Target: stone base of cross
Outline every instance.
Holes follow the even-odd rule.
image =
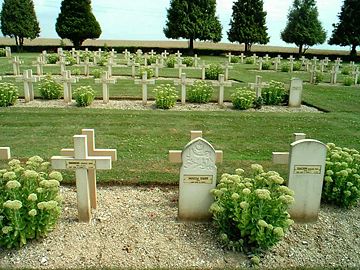
[[[262,81],[262,77],[260,76],[256,76],[256,82],[254,83],[249,83],[249,86],[256,91],[256,98],[257,98],[261,97],[261,93],[263,87],[264,88],[270,86],[266,83],[263,83]]]
[[[102,84],[103,92],[103,103],[106,104],[109,102],[109,84],[114,84],[116,83],[116,79],[110,77],[108,72],[105,72],[101,75],[103,76],[99,79],[95,79],[95,83],[100,83]]]
[[[76,176],[77,199],[79,222],[90,222],[91,218],[91,203],[89,173],[89,169],[96,170],[111,170],[111,156],[90,156],[88,152],[88,144],[86,135],[73,135],[74,143],[74,147],[73,156],[53,156],[51,159],[52,168],[62,170],[75,170]]]
[[[224,87],[231,87],[232,85],[233,84],[229,81],[225,81],[224,75],[223,74],[219,74],[219,78],[217,82],[213,82],[211,83],[215,86],[219,86],[220,87],[219,90],[218,104],[221,105],[225,104],[224,103]]]
[[[137,84],[141,84],[142,86],[142,104],[145,105],[147,104],[147,85],[150,84],[155,84],[155,80],[153,79],[148,79],[147,76],[147,72],[144,72],[142,76],[142,79],[138,79],[134,80],[134,83]]]
[[[272,163],[275,164],[285,165],[289,163],[289,152],[273,152],[272,155]],[[306,139],[306,134],[304,133],[293,133],[293,142],[300,140]]]
[[[181,85],[181,104],[184,105],[185,105],[186,101],[186,86],[188,85],[192,85],[195,83],[192,81],[187,81],[186,78],[186,74],[184,73],[181,74],[181,79],[174,79],[174,84],[177,85]]]
[[[11,158],[11,154],[10,147],[0,147],[0,160],[9,160]]]
[[[16,78],[16,81],[19,82],[23,82],[24,86],[24,91],[25,101],[26,103],[34,100],[34,95],[33,84],[34,82],[38,82],[40,79],[39,77],[35,76],[32,75],[32,70],[30,69],[24,71],[23,76]]]

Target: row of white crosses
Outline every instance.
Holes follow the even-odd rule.
[[[75,170],[76,176],[77,199],[78,213],[79,222],[91,222],[91,209],[97,209],[96,170],[110,170],[112,167],[112,161],[117,161],[117,154],[116,149],[95,149],[95,135],[93,129],[82,129],[82,135],[77,135],[73,136],[74,144],[74,149],[61,149],[61,156],[53,156],[51,159],[52,168],[59,170]]]
[[[19,82],[23,82],[24,86],[24,92],[25,102],[27,103],[34,100],[34,93],[33,84],[34,82],[38,82],[40,79],[40,77],[32,75],[32,71],[30,68],[29,70],[25,70],[22,76],[16,78],[16,81]]]
[[[284,164],[289,166],[288,187],[295,192],[294,196],[295,202],[290,206],[289,211],[291,218],[298,222],[309,222],[317,220],[320,207],[321,197],[325,168],[327,150],[326,145],[319,141],[310,139],[306,139],[306,135],[303,133],[294,133],[294,142],[290,144],[290,152],[273,152],[273,164]]]

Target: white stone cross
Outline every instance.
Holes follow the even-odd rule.
[[[233,69],[233,65],[232,67],[231,64],[229,62],[225,62],[223,66],[222,66],[225,70],[225,75],[224,73],[225,77],[225,81],[227,81],[229,77],[229,69]]]
[[[164,56],[164,58],[168,58],[166,57],[170,54],[165,50],[163,50],[165,51],[160,54]]]
[[[201,79],[204,80],[205,80],[205,78],[206,68],[210,68],[208,67],[210,66],[205,64],[205,60],[204,59],[200,65],[199,64],[199,69],[200,67],[202,71],[202,75]]]
[[[244,59],[245,57],[244,53],[241,53],[239,57],[241,60],[242,65],[244,63]]]
[[[319,61],[321,62],[319,63],[320,67],[320,72],[323,73],[324,73],[325,67],[326,65],[324,60],[323,59]]]
[[[149,54],[152,58],[153,57],[156,55],[156,51],[155,53],[153,49],[152,49]]]
[[[331,62],[328,57],[325,57],[324,60],[326,67],[329,63],[330,62]]]
[[[290,72],[293,72],[294,61],[295,59],[291,54],[289,58],[286,58],[289,60],[290,64]]]
[[[175,68],[178,68],[178,78],[181,78],[182,70],[182,68],[186,68],[186,65],[184,64],[182,64],[182,59],[180,58],[178,58],[177,64],[174,65]]]
[[[65,55],[60,55],[59,58],[59,62],[58,60],[57,64],[60,65],[60,74],[63,74],[64,71],[66,71],[66,64],[67,64]]]
[[[60,46],[58,49],[57,47],[57,53],[59,56],[60,57],[64,55],[63,50]]]
[[[109,84],[114,84],[116,83],[116,79],[110,77],[108,72],[104,72],[102,75],[102,77],[98,79],[95,79],[95,83],[101,83],[102,85],[103,99],[103,103],[106,104],[109,102]]]
[[[313,65],[310,70],[310,84],[315,84],[316,82],[317,69],[316,65]]]
[[[185,146],[183,150],[169,150],[169,161],[172,163],[181,163],[179,187],[179,198],[178,219],[184,221],[207,221],[211,219],[211,214],[209,213],[209,209],[214,200],[210,193],[211,189],[215,188],[217,172],[216,162],[221,163],[223,159],[223,152],[215,150],[211,144],[202,138],[202,131],[191,131],[191,141]]]
[[[97,149],[95,146],[95,133],[94,129],[82,129],[81,135],[85,135],[87,138],[87,150],[89,156],[109,156],[112,162],[117,160],[117,149]],[[89,185],[90,195],[90,202],[92,210],[97,208],[96,180],[96,170],[93,168],[88,168]],[[61,156],[67,156],[74,157],[74,149],[63,148],[61,151]]]
[[[340,73],[339,68],[338,70],[337,66],[333,66],[331,72],[330,70],[331,75],[331,79],[330,83],[332,84],[336,84],[337,80],[337,74]]]
[[[181,60],[182,52],[181,54],[179,50],[178,49],[177,53],[173,54],[176,56],[177,60],[178,62],[180,58]]]
[[[267,63],[270,59],[269,55],[267,54],[262,58],[264,58]]]
[[[114,65],[115,67],[114,59],[110,57],[110,59],[109,57],[107,62],[108,72],[108,76],[111,77],[112,77],[112,69]]]
[[[11,154],[10,147],[0,147],[0,160],[9,160],[11,158]]]
[[[53,156],[51,159],[52,168],[55,169],[71,170],[75,170],[76,174],[77,201],[78,207],[78,214],[80,222],[90,222],[91,218],[91,213],[90,190],[89,180],[88,169],[101,170],[107,170],[111,169],[111,156],[89,156],[87,142],[87,135],[73,135],[74,143],[74,156]]]
[[[83,66],[84,64],[84,74],[85,76],[89,76],[90,72],[90,66],[94,65],[90,62],[88,57],[86,57]]]
[[[36,61],[33,62],[33,65],[36,65],[37,70],[37,74],[38,76],[42,76],[43,74],[43,67],[46,63],[44,58],[41,54],[40,56],[38,56]]]
[[[20,66],[23,62],[19,59],[19,56],[16,56],[9,62],[12,63],[13,67],[13,73],[16,77],[17,76],[21,75],[20,70]]]
[[[201,58],[197,56],[199,55],[195,54],[194,57],[194,67],[197,68],[198,67],[198,63]]]
[[[126,48],[122,53],[123,55],[124,53],[124,59],[127,60],[128,60],[130,53]]]
[[[150,64],[152,65],[150,66],[155,68],[155,77],[158,78],[159,76],[159,69],[164,67],[164,65],[160,63],[159,64],[159,59],[156,59],[156,63],[154,64]]]
[[[305,63],[305,61],[308,59],[304,56],[303,55],[300,59],[303,66]]]
[[[233,84],[229,81],[225,81],[224,77],[226,77],[222,74],[219,74],[219,76],[218,81],[213,82],[211,83],[215,86],[219,86],[219,94],[218,103],[219,105],[223,105],[224,103],[224,87],[231,87],[232,85]]]
[[[67,71],[63,72],[62,77],[55,80],[63,84],[64,98],[64,102],[68,103],[72,101],[72,83],[76,83],[77,82],[77,78],[71,76],[71,71],[69,70],[65,70]]]
[[[5,52],[6,58],[11,58],[11,47],[7,47],[9,46],[5,47]]]
[[[256,96],[257,98],[261,97],[261,92],[262,88],[269,86],[267,83],[262,82],[262,77],[258,75],[256,77],[256,82],[254,83],[249,83],[249,86],[256,91]]]
[[[138,79],[134,80],[135,84],[141,84],[142,86],[142,104],[145,105],[147,104],[147,85],[150,84],[155,84],[155,80],[153,79],[148,79],[147,76],[147,72],[144,72],[142,76],[142,79]]]
[[[71,54],[73,58],[76,58],[76,52],[77,52],[75,48],[72,48],[71,50]]]
[[[136,74],[136,67],[139,67],[140,65],[140,64],[135,62],[135,59],[131,59],[129,63],[128,62],[128,66],[130,66],[132,71],[132,77],[134,78]]]
[[[186,101],[186,86],[188,85],[192,85],[195,83],[192,81],[187,81],[186,78],[186,74],[184,73],[181,74],[181,79],[174,79],[174,84],[177,85],[181,85],[181,104],[184,105],[185,105]]]
[[[312,60],[313,61],[313,65],[315,65],[316,67],[317,63],[318,59],[319,60],[315,55]]]
[[[139,57],[141,57],[143,53],[141,49],[139,49],[136,51],[136,55]]]
[[[256,63],[258,56],[254,53],[252,57],[253,59],[253,64],[257,64]]]
[[[144,66],[146,67],[148,65],[148,61],[149,57],[147,53],[145,53],[143,57],[144,59]]]
[[[359,80],[359,76],[360,72],[358,67],[356,67],[356,68],[352,73],[353,77],[354,75],[355,85],[357,85]]]
[[[263,58],[259,57],[259,60],[258,58],[257,62],[259,65],[259,71],[262,71],[262,66],[264,62]]]
[[[341,63],[344,61],[340,58],[337,58],[335,61],[335,65],[337,66],[341,66]]]
[[[276,72],[278,70],[278,66],[281,64],[281,60],[282,58],[279,54],[274,60],[274,62],[273,62],[275,66],[274,70],[275,69]]]
[[[232,55],[230,51],[226,56],[228,57],[228,62],[231,63]]]
[[[34,82],[38,82],[41,79],[37,76],[33,76],[32,74],[32,70],[30,68],[29,70],[25,70],[25,71],[23,74],[23,76],[16,78],[16,81],[19,82],[23,82],[24,86],[24,91],[25,101],[26,103],[34,100],[34,95],[33,84]]]

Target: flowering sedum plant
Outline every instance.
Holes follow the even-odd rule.
[[[55,99],[59,99],[61,96],[63,90],[63,86],[55,81],[49,73],[44,79],[42,79],[39,85],[39,90],[40,94],[43,98],[44,99],[48,100]]]
[[[169,109],[175,106],[177,98],[177,93],[175,87],[174,87],[169,84],[163,84],[158,86],[154,89],[155,97],[155,103],[157,108],[164,109]]]
[[[92,88],[91,86],[81,86],[75,90],[73,94],[78,107],[85,107],[90,105],[93,101],[95,97],[95,92]]]
[[[358,150],[338,147],[332,143],[326,145],[328,149],[326,163],[326,171],[324,181],[322,196],[323,201],[335,204],[339,206],[349,208],[358,204],[360,196],[360,155]]]
[[[223,74],[224,72],[223,68],[218,64],[210,64],[209,69],[208,67],[205,71],[205,78],[211,80],[217,80],[219,76],[219,74]]]
[[[193,103],[207,103],[209,102],[214,90],[212,86],[204,81],[195,81],[193,85],[189,88],[188,93],[188,100]]]
[[[147,74],[147,78],[152,78],[154,75],[154,71],[151,67],[145,66],[147,67],[144,66],[140,67],[139,71],[139,75],[141,79],[142,77],[146,71]]]
[[[15,104],[18,98],[18,87],[11,83],[0,83],[0,107],[5,107],[10,106]]]
[[[44,162],[42,158],[35,156],[29,159],[25,164],[21,164],[20,161],[15,159],[10,161],[8,169],[4,169],[0,170],[0,247],[12,248],[13,247],[20,247],[26,244],[28,239],[35,239],[46,236],[48,232],[54,228],[61,211],[61,199],[59,193],[59,188],[62,177],[61,173],[55,171],[49,172],[50,162]]]
[[[235,92],[231,95],[232,101],[234,108],[242,110],[245,110],[250,108],[253,107],[256,97],[255,92],[245,87],[241,87],[243,88],[237,88]]]
[[[284,102],[286,95],[287,97],[287,92],[285,89],[284,83],[272,80],[271,80],[268,87],[264,88],[262,92],[261,96],[265,105],[278,105]]]
[[[214,223],[219,230],[221,241],[227,248],[240,251],[261,251],[270,248],[283,238],[286,231],[293,223],[287,211],[289,206],[294,200],[293,195],[293,191],[283,185],[284,179],[275,171],[264,172],[262,166],[254,163],[251,167],[252,171],[252,177],[244,177],[244,169],[237,169],[235,175],[223,174],[219,183],[216,188],[211,191],[215,199],[210,209],[213,214]]]

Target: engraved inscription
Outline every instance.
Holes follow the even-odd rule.
[[[216,168],[215,163],[215,155],[212,150],[205,142],[201,141],[197,141],[188,148],[184,157],[184,168],[188,169],[191,168],[196,168],[200,170],[213,170]]]
[[[294,168],[294,174],[321,174],[321,165],[295,165]]]
[[[213,182],[213,176],[211,175],[184,175],[184,183],[204,184],[212,184]]]
[[[69,169],[95,169],[96,167],[96,163],[95,161],[83,160],[75,160],[73,161],[66,161],[66,168]]]

